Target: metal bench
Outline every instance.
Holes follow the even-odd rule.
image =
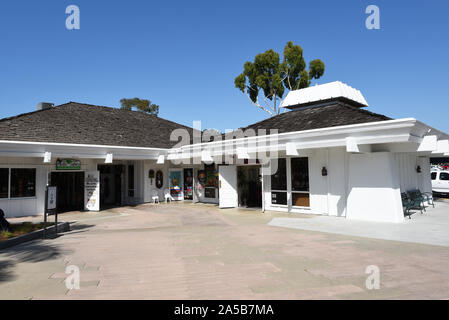
[[[411,201],[406,193],[401,193],[402,203],[403,208],[404,212],[404,216],[408,216],[410,220],[411,219],[411,215],[414,213],[411,213],[411,209],[413,209],[413,206]]]
[[[420,210],[421,214],[423,214],[423,211],[426,212],[425,201],[427,201],[425,196],[418,190],[411,190],[407,192],[408,197],[412,203],[413,207],[413,209],[417,209]]]

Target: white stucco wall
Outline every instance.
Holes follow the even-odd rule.
[[[346,206],[348,183],[348,154],[344,148],[331,148],[329,150],[328,177],[328,182],[329,190],[328,197],[329,209],[328,214],[331,216],[337,216],[342,217],[346,216]]]
[[[159,197],[160,201],[164,201],[164,190],[168,188],[168,168],[169,168],[168,164],[159,164],[155,161],[145,161],[144,168],[143,176],[144,190],[144,202],[152,202],[152,194],[153,190],[156,190]],[[156,172],[160,170],[163,172],[163,185],[159,190],[156,186],[156,179],[149,179],[148,175],[150,170],[154,170],[156,176]]]
[[[425,156],[419,155],[415,153],[395,153],[394,157],[397,165],[400,178],[400,182],[401,192],[406,192],[411,190],[418,189],[423,192],[432,192],[432,189],[430,175],[430,160],[429,156]],[[421,173],[418,173],[417,170],[418,165],[421,169]]]
[[[401,201],[400,186],[400,179],[394,154],[385,152],[361,154],[350,154],[349,159],[348,192],[347,207],[347,219],[386,222],[402,222],[404,218]]]
[[[405,192],[410,190],[419,188],[418,175],[416,169],[418,165],[418,158],[416,154],[406,153],[395,153],[394,158],[396,162],[400,180],[400,186],[401,192]]]

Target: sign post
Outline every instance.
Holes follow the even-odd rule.
[[[58,226],[57,227],[58,222],[57,205],[57,187],[53,186],[46,186],[45,201],[44,223],[44,229],[43,233],[44,239],[46,236],[46,231],[48,215],[54,215],[55,217],[55,232],[57,235],[58,229],[57,230]]]

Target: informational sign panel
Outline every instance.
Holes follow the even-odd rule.
[[[91,172],[86,172],[85,181],[85,210],[90,211],[100,211],[100,175],[99,171],[93,171]]]
[[[49,186],[47,189],[47,210],[52,211],[57,209],[57,188],[53,186]]]
[[[44,217],[43,236],[44,240],[46,238],[47,228],[47,224],[48,216],[52,214],[55,218],[55,232],[57,235],[58,231],[58,218],[57,197],[57,187],[53,186],[47,186],[45,192],[45,208]]]

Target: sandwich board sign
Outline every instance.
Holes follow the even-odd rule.
[[[100,211],[100,175],[99,171],[86,172],[85,183],[85,211]]]

